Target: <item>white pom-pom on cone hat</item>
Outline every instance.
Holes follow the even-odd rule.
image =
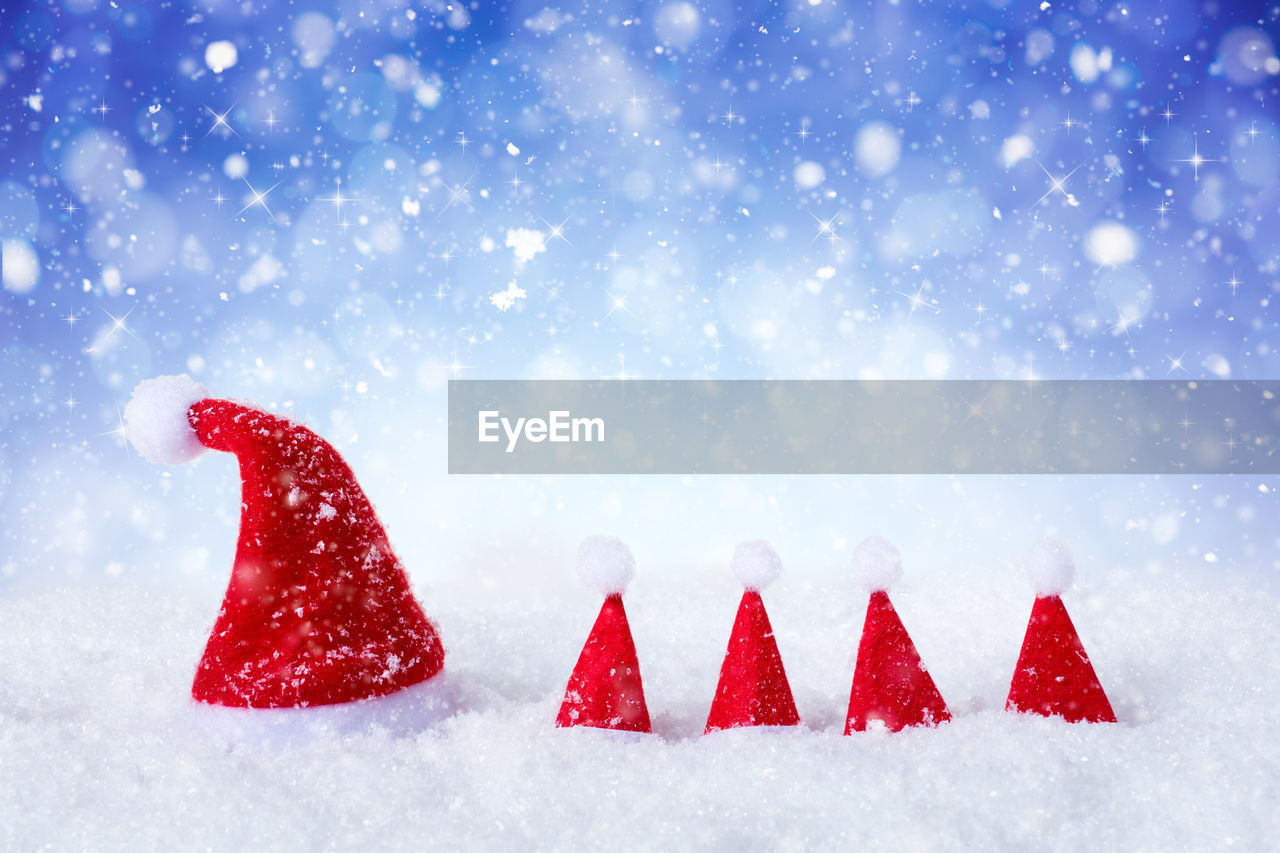
[[[292,708],[342,703],[387,695],[433,678],[443,669],[444,649],[436,629],[411,593],[408,580],[371,505],[344,460],[331,445],[306,427],[249,405],[209,397],[207,391],[187,376],[167,376],[140,382],[124,412],[126,436],[151,461],[180,465],[209,448],[234,453],[239,460],[242,491],[239,537],[230,583],[194,680],[192,696],[200,702],[231,707]]]

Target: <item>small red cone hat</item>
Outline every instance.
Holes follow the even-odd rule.
[[[1117,722],[1113,710],[1060,596],[1072,584],[1074,565],[1068,546],[1060,539],[1047,537],[1034,545],[1025,558],[1026,567],[1036,586],[1037,593],[1006,703],[1007,710],[1062,717],[1068,722]]]
[[[444,650],[436,630],[411,593],[406,576],[373,509],[343,459],[332,446],[306,427],[253,407],[210,397],[207,390],[186,375],[160,377],[140,383],[125,411],[126,434],[145,459],[177,465],[195,458],[207,448],[236,454],[243,484],[239,538],[229,586],[194,680],[192,695],[199,702],[232,707],[279,708],[334,704],[385,695],[432,678],[443,668]]]
[[[584,540],[578,551],[578,572],[584,583],[600,590],[606,597],[569,680],[556,723],[557,727],[585,726],[647,733],[651,731],[649,714],[644,696],[637,655],[621,596],[635,571],[634,558],[629,548],[616,537],[594,536]]]
[[[951,719],[950,712],[890,600],[887,589],[901,574],[900,554],[892,544],[880,537],[869,537],[856,548],[853,557],[854,571],[871,592],[858,653],[844,734],[868,730],[873,723],[883,724],[889,731],[898,731],[907,726],[940,724]]]
[[[770,622],[759,592],[781,574],[781,561],[770,545],[762,540],[740,543],[732,557],[731,567],[745,588],[737,613],[704,733],[745,726],[795,726],[800,720]]]

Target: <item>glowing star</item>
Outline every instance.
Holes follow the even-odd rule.
[[[1176,162],[1190,163],[1193,167],[1194,179],[1198,184],[1198,170],[1200,166],[1208,161],[1200,155],[1198,148],[1198,137],[1195,141],[1192,156],[1188,158],[1181,158],[1176,160]]]
[[[432,369],[438,369],[450,371],[455,379],[459,377],[464,370],[472,368],[474,366],[461,363],[458,356],[457,347],[455,346],[453,352],[452,361],[448,364],[431,364],[426,366]]]
[[[907,320],[910,320],[917,308],[922,307],[930,308],[936,314],[940,312],[940,308],[933,304],[928,300],[924,299],[922,295],[924,290],[929,284],[927,280],[922,282],[917,290],[914,294],[910,294],[900,291],[892,291],[906,298],[911,304],[908,314]]]
[[[811,212],[811,215],[818,224],[818,233],[811,239],[810,243],[817,239],[821,238],[825,239],[829,242],[834,243],[840,239],[834,227],[839,214],[834,215],[827,220],[822,220]]]
[[[606,291],[611,300],[611,306],[609,310],[606,314],[606,318],[618,310],[622,310],[634,318],[634,313],[627,307],[626,300],[631,291],[629,290],[620,296],[610,292]]]
[[[445,269],[445,273],[447,276],[449,262],[455,256],[449,247],[446,247],[444,251],[435,255],[436,258],[444,262]]]
[[[344,197],[341,192],[341,180],[339,179],[336,184],[336,188],[333,196],[319,199],[321,201],[332,203],[334,206],[339,219],[341,219],[342,205],[359,200],[353,197]]]
[[[112,336],[118,332],[123,331],[131,337],[136,337],[132,331],[126,324],[127,319],[134,309],[131,307],[121,318],[104,311],[112,321],[112,325],[107,336]]]
[[[136,339],[136,335],[127,325],[127,319],[134,309],[132,307],[122,316],[118,317],[103,309],[111,321],[111,326],[98,336],[93,345],[87,348],[86,353],[95,354],[121,331]]]
[[[446,211],[456,203],[460,203],[469,210],[474,211],[474,207],[468,202],[468,192],[467,188],[474,176],[474,174],[461,185],[450,185],[437,178],[438,183],[446,188],[450,195],[449,200],[441,210],[437,217],[438,219]]]
[[[130,447],[127,440],[126,428],[122,413],[117,407],[117,424],[114,429],[98,434],[101,437],[114,437],[119,445],[126,450]]]
[[[1127,337],[1129,337],[1129,328],[1137,322],[1139,318],[1136,316],[1128,316],[1122,310],[1118,310],[1118,321],[1109,328],[1115,334],[1123,333]]]
[[[213,122],[210,127],[206,132],[206,137],[216,130],[221,130],[225,136],[228,132],[232,135],[237,135],[235,131],[227,121],[227,118],[236,105],[234,104],[224,112],[220,114],[206,105],[205,108],[213,118]]]
[[[257,191],[248,181],[247,179],[243,179],[250,191],[251,199],[236,215],[240,216],[253,207],[260,206],[264,209],[271,220],[276,223],[276,218],[266,203],[266,198],[279,184],[279,182],[266,190],[261,192]]]
[[[452,361],[448,367],[451,371],[454,377],[457,378],[463,370],[471,368],[471,366],[460,363],[457,354],[456,348],[455,348]]]
[[[985,396],[976,405],[961,395],[961,400],[965,403],[968,408],[968,412],[965,417],[961,422],[962,425],[968,422],[971,418],[976,417],[990,425],[991,421],[985,415],[982,411],[982,407],[990,396],[990,392]]]
[[[1055,192],[1062,194],[1070,206],[1076,207],[1080,204],[1073,194],[1066,192],[1066,181],[1081,167],[1078,165],[1065,175],[1061,177],[1056,177],[1037,160],[1037,163],[1049,179],[1050,188],[1036,201],[1037,206],[1042,203]]]
[[[573,245],[565,238],[563,233],[564,227],[567,222],[569,217],[565,217],[558,225],[554,225],[544,218],[541,220],[547,225],[549,230],[548,236],[548,240],[559,239],[571,246]]]

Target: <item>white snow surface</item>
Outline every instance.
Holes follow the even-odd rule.
[[[297,746],[328,737],[337,737],[364,732],[376,726],[395,736],[415,735],[451,716],[454,711],[454,693],[446,670],[427,680],[386,695],[358,701],[303,708],[251,709],[199,704],[192,705],[193,723],[207,734],[241,746]]]
[[[578,548],[577,557],[577,570],[580,579],[587,587],[607,596],[624,592],[635,574],[636,567],[634,557],[629,547],[617,537],[605,535],[593,535],[584,539]]]
[[[889,590],[902,576],[901,556],[897,547],[887,540],[878,536],[870,536],[863,540],[854,550],[851,560],[853,575],[858,584],[869,592]]]
[[[747,590],[760,591],[772,584],[782,573],[782,563],[780,557],[769,543],[763,540],[754,540],[740,543],[736,548],[731,560],[731,570]]]
[[[137,385],[124,412],[125,434],[141,455],[150,462],[179,465],[197,458],[205,449],[198,439],[188,417],[188,410],[192,404],[209,397],[209,391],[186,374],[162,376],[144,380]]]
[[[1020,582],[932,585],[895,591],[896,605],[956,718],[940,727],[841,736],[865,599],[846,587],[789,576],[772,591],[768,608],[804,724],[783,733],[742,730],[700,737],[735,610],[712,566],[705,575],[658,581],[645,573],[626,600],[656,734],[627,739],[590,729],[556,729],[552,724],[568,676],[598,608],[598,599],[573,583],[495,587],[464,580],[414,589],[443,634],[456,712],[421,732],[347,731],[281,744],[241,739],[211,725],[188,698],[192,675],[220,601],[217,590],[113,584],[0,598],[0,849],[423,849],[757,849],[1100,850],[1268,849],[1280,835],[1280,741],[1271,727],[1280,698],[1280,602],[1265,594],[1216,588],[1074,592],[1067,604],[1122,723],[1080,726],[1001,710],[1032,600]]]
[[[1035,542],[1022,558],[1023,567],[1037,594],[1042,596],[1061,595],[1071,588],[1074,581],[1075,567],[1070,549],[1066,542],[1057,537],[1047,536]]]

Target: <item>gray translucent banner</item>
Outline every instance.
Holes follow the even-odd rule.
[[[1280,473],[1277,435],[1280,431],[1280,381],[961,381],[661,381],[639,380],[561,381],[454,380],[449,383],[449,473],[454,474],[962,474],[1167,474]]]

